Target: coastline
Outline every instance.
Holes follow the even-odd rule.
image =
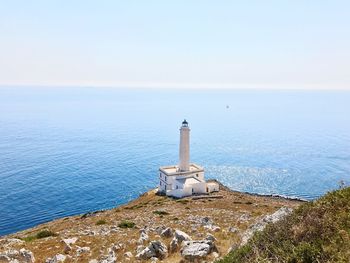
[[[125,203],[109,208],[90,211],[80,214],[74,214],[66,216],[60,217],[35,225],[34,226],[17,231],[9,233],[4,235],[0,235],[0,239],[15,235],[15,234],[32,229],[45,224],[66,218],[96,214],[126,206],[130,203],[136,201],[141,197],[151,192],[156,192],[158,188],[153,188],[143,193],[131,200]],[[274,194],[265,194],[253,193],[244,191],[240,191],[234,190],[228,187],[219,181],[215,179],[208,179],[207,182],[214,182],[219,184],[221,190],[223,190],[237,194],[243,194],[248,196],[257,197],[264,197],[274,199],[279,199],[288,201],[307,202],[311,202],[308,200],[296,197],[291,197],[282,195]],[[186,197],[182,199],[188,199],[194,197]]]
[[[16,250],[25,249],[32,252],[38,262],[43,262],[59,254],[66,256],[66,262],[88,262],[92,259],[96,259],[98,263],[109,254],[109,249],[118,243],[122,244],[120,250],[114,252],[118,262],[130,262],[130,258],[123,255],[127,253],[135,260],[141,247],[147,247],[149,242],[158,241],[165,245],[169,251],[163,262],[178,262],[182,258],[179,250],[171,254],[170,250],[171,237],[161,235],[162,231],[167,228],[173,231],[177,229],[187,233],[193,240],[202,239],[209,234],[215,236],[215,245],[217,249],[217,254],[210,254],[209,258],[213,261],[214,257],[225,255],[232,246],[239,244],[251,225],[281,209],[294,209],[304,202],[300,200],[296,200],[273,196],[265,196],[234,191],[220,183],[220,192],[212,194],[203,199],[195,199],[195,197],[189,197],[178,199],[157,195],[155,189],[146,192],[130,202],[111,209],[96,211],[78,215],[65,217],[58,219],[21,231],[0,237],[0,254],[9,249]],[[63,240],[72,238],[77,240],[68,251]],[[140,240],[142,236],[141,231],[147,233],[145,240]],[[49,235],[41,238],[40,234],[46,231]],[[14,244],[10,244],[8,240],[17,240]],[[87,251],[82,254],[81,249],[85,247]]]

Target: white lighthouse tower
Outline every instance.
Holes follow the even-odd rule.
[[[158,191],[167,195],[179,198],[196,194],[207,194],[219,190],[219,185],[213,182],[207,183],[204,178],[204,169],[200,166],[190,162],[190,129],[187,121],[184,119],[180,128],[179,162],[179,165],[165,166],[159,168],[159,184]]]
[[[189,171],[190,167],[190,129],[188,126],[188,121],[184,120],[180,129],[180,139],[179,158],[179,171],[186,172],[184,171]]]

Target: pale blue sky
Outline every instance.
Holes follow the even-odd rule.
[[[194,87],[313,88],[350,89],[350,1],[296,0],[257,1],[155,0],[94,1],[82,0],[69,1],[65,0],[0,0],[0,85],[48,85],[111,86]]]

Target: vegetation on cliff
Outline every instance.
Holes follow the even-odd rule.
[[[259,262],[285,262],[294,263],[303,262],[307,263],[316,262],[350,262],[350,188],[345,188],[340,190],[334,191],[313,202],[303,204],[290,215],[277,223],[268,225],[263,232],[257,232],[251,240],[245,245],[229,253],[220,263]]]

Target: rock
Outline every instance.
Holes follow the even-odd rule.
[[[175,252],[179,246],[179,244],[178,240],[174,237],[170,243],[169,247],[170,251],[171,252]]]
[[[256,223],[252,225],[245,231],[241,237],[241,245],[245,245],[248,241],[254,234],[254,233],[258,231],[262,231],[269,223],[274,223],[280,220],[291,213],[293,210],[292,208],[282,207],[274,213],[266,216],[257,221]]]
[[[147,232],[141,232],[140,238],[138,239],[137,244],[141,245],[142,244],[146,241],[150,240],[149,239],[149,236],[145,233]]]
[[[233,245],[228,249],[227,253],[229,253],[237,249],[239,247],[235,244]]]
[[[187,234],[184,232],[179,230],[175,230],[175,237],[173,238],[176,238],[180,244],[182,241],[186,241],[191,240],[191,237]]]
[[[187,241],[192,240],[190,236],[184,232],[179,230],[175,230],[175,235],[170,244],[170,250],[171,252],[175,252],[178,248],[180,244],[184,241]]]
[[[219,254],[217,252],[213,252],[212,255],[215,259],[219,258]]]
[[[11,260],[8,256],[4,254],[0,254],[0,262],[10,262]]]
[[[63,239],[63,243],[64,242],[69,245],[75,244],[78,239],[77,237],[72,237],[74,238]]]
[[[66,256],[61,254],[59,254],[55,255],[53,258],[49,258],[44,262],[47,263],[55,263],[64,262],[66,258]]]
[[[241,222],[246,222],[250,220],[250,215],[248,214],[242,214],[239,218],[238,220]]]
[[[148,247],[147,247],[135,256],[137,257],[135,258],[146,260],[155,256],[155,253]]]
[[[206,225],[203,227],[211,231],[216,232],[218,232],[222,229],[218,226],[212,225]]]
[[[160,234],[162,236],[168,238],[172,236],[173,234],[173,230],[169,227],[165,228]]]
[[[0,239],[0,246],[9,247],[10,247],[14,245],[18,245],[18,244],[20,245],[26,242],[23,242],[25,241],[15,238],[8,238],[6,239]]]
[[[209,235],[208,233],[205,239],[213,242],[217,240],[216,239],[213,235],[209,233]]]
[[[101,261],[98,262],[100,263],[116,263],[117,261],[117,257],[114,251],[110,248],[108,251],[108,255],[103,257]]]
[[[158,258],[154,257],[153,258],[152,256],[151,261],[153,263],[158,261]]]
[[[235,233],[239,231],[236,227],[229,227],[228,230],[228,232],[233,233]]]
[[[201,224],[205,226],[206,225],[212,225],[213,223],[213,221],[208,217],[204,217],[200,219],[201,223]]]
[[[84,253],[90,252],[90,247],[78,247],[77,250],[77,255],[79,256]]]
[[[14,263],[20,262],[21,263],[33,263],[36,261],[32,252],[23,248],[19,251],[12,249],[6,251],[0,254],[0,259],[3,261]]]
[[[182,249],[181,250],[181,255],[187,260],[194,261],[205,257],[215,250],[216,250],[216,248],[213,242],[208,240],[203,240],[199,241],[184,241],[184,245]]]
[[[108,249],[110,250],[108,251],[114,251],[112,252],[116,253],[120,250],[126,247],[125,246],[125,245],[121,243],[117,244],[112,244],[112,247]]]
[[[137,246],[136,250],[136,254],[138,254],[144,250],[146,248],[142,245],[138,245],[140,246]]]
[[[21,249],[20,250],[20,254],[24,261],[25,262],[35,262],[35,260],[34,256],[32,252],[23,248]]]
[[[66,255],[67,254],[72,250],[72,248],[68,243],[67,245],[64,241],[64,247],[63,251]]]
[[[133,255],[132,253],[128,251],[129,252],[124,253],[124,257],[130,258],[134,256]]]
[[[99,262],[95,259],[93,259],[88,262],[90,263],[97,263]]]
[[[160,241],[151,241],[148,247],[147,247],[135,256],[137,258],[145,260],[154,257],[161,259],[164,259],[168,254],[167,248],[165,244],[164,244]]]

